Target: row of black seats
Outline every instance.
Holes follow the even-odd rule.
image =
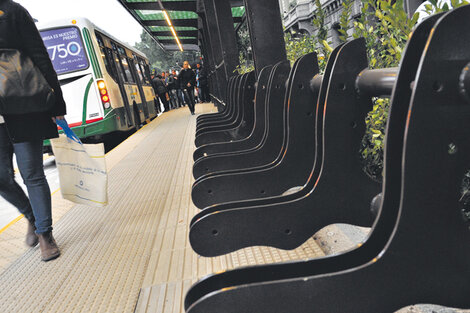
[[[206,277],[192,286],[185,298],[186,311],[192,313],[293,313],[320,312],[387,313],[415,303],[429,303],[461,308],[470,307],[470,231],[463,218],[460,206],[462,180],[470,164],[470,33],[457,31],[470,28],[470,5],[428,18],[415,29],[408,43],[399,68],[369,71],[365,42],[361,37],[336,48],[331,55],[323,75],[319,75],[317,57],[313,52],[298,59],[291,69],[287,61],[263,68],[256,81],[253,73],[236,76],[229,83],[230,100],[224,112],[198,117],[192,199],[201,212],[192,219],[189,240],[196,253],[205,256],[217,256],[250,246],[261,245],[287,249],[297,248],[319,230],[329,224],[342,223],[371,227],[370,234],[361,245],[344,253],[322,258],[240,268]],[[365,133],[365,117],[372,107],[373,96],[391,96],[385,143],[383,183],[379,184],[365,175],[358,148]]]

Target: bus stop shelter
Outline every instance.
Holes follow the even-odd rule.
[[[160,45],[164,49],[171,51],[200,49],[203,56],[205,66],[210,74],[211,92],[214,100],[220,104],[226,103],[226,91],[228,79],[235,74],[235,70],[239,63],[239,59],[236,35],[236,31],[241,23],[248,23],[255,66],[257,72],[268,64],[273,64],[287,59],[286,55],[281,15],[278,1],[258,0],[191,0],[180,1],[166,0],[145,1],[133,0],[118,0]]]

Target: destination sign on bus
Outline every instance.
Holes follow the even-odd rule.
[[[41,35],[53,64],[57,74],[64,74],[88,68],[89,64],[88,61],[81,37],[79,29],[75,27],[66,27],[68,28],[63,28],[41,31]]]

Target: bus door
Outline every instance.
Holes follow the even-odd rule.
[[[117,81],[121,94],[124,106],[124,109],[126,117],[127,126],[131,128],[134,124],[133,119],[133,115],[130,106],[126,90],[124,84],[122,69],[119,62],[119,58],[113,49],[107,48],[106,51],[106,56],[111,60],[110,64],[117,75],[116,74]]]
[[[144,80],[142,71],[141,71],[139,66],[138,61],[134,55],[134,59],[132,59],[128,58],[129,66],[131,68],[131,72],[134,77],[141,97],[144,115],[146,120],[149,119],[149,114],[148,105],[142,85]]]

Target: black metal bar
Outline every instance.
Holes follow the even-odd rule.
[[[163,48],[165,51],[180,51],[180,49],[178,45],[176,44],[165,44],[164,43]],[[198,45],[194,44],[183,44],[184,51],[199,51],[200,49]]]
[[[183,44],[193,44],[197,45],[198,43],[197,39],[180,39],[180,43]],[[172,43],[176,44],[176,40],[174,39],[159,39],[159,42],[163,44],[172,44]]]
[[[225,72],[226,79],[228,82],[228,78],[234,75],[234,72],[239,62],[238,50],[235,30],[234,29],[234,20],[232,16],[232,12],[231,7],[229,0],[212,0],[214,8],[214,11],[218,27],[219,35],[221,42],[221,46]]]
[[[381,96],[386,97],[390,96],[396,81],[399,68],[394,66],[393,68],[377,69],[372,70],[368,69],[362,71],[357,77],[355,87],[358,92],[363,95],[367,95],[373,97],[377,97]],[[310,81],[310,87],[312,91],[317,92],[320,88],[321,81],[323,77],[322,75],[317,75]]]
[[[172,19],[172,22],[173,26],[193,27],[197,28],[197,19]],[[165,20],[145,20],[141,22],[146,26],[168,26],[167,21]]]
[[[323,75],[319,74],[318,74],[314,76],[310,82],[310,87],[312,91],[316,94],[318,94],[319,90],[320,90],[322,81],[323,79]]]
[[[218,70],[220,68],[225,65],[225,63],[223,60],[220,64],[216,65],[215,69]]]
[[[207,33],[209,34],[212,47],[213,51],[214,60],[214,64],[220,64],[224,59],[222,45],[222,41],[219,30],[219,27],[216,16],[213,0],[204,0],[204,15],[203,20],[206,24],[207,28]],[[216,77],[218,84],[218,93],[217,98],[225,102],[226,94],[227,78],[224,71],[223,73],[215,68]]]
[[[211,75],[213,84],[215,87],[213,91],[213,95],[218,99],[222,98],[221,97],[224,82],[222,78],[220,78],[215,68],[215,66],[221,62],[222,58],[220,46],[220,41],[218,33],[214,27],[217,27],[213,24],[216,24],[213,19],[212,20],[205,9],[203,14],[200,14],[201,19],[202,18],[205,37],[209,45],[208,49],[211,49],[212,59],[213,65]],[[205,7],[205,2],[209,0],[203,0],[204,6]]]
[[[231,6],[234,7],[239,7],[244,5],[243,2],[243,0],[230,0]]]
[[[208,73],[209,78],[212,85],[212,96],[216,98],[219,93],[219,82],[215,73],[215,67],[217,63],[216,57],[214,53],[215,46],[208,30],[207,22],[205,18],[205,12],[203,11],[199,13],[199,20],[201,21],[203,37],[204,43],[205,43],[207,52],[210,58],[210,67]],[[200,0],[201,4],[204,0]],[[202,3],[202,8],[205,6]]]
[[[282,22],[279,5],[278,1],[266,0],[244,0],[246,10],[246,14],[250,31],[250,36],[257,76],[263,67],[274,64],[287,60]]]
[[[246,23],[246,15],[245,13],[242,17],[242,21],[239,23],[235,29],[235,32],[238,33],[238,32],[242,26]]]
[[[213,54],[213,47],[211,43],[210,37],[208,33],[207,26],[206,22],[203,19],[204,15],[202,13],[199,18],[200,23],[202,28],[202,38],[204,45],[205,54],[204,59],[206,68],[208,65],[208,73],[210,81],[211,93],[215,95],[219,93],[218,91],[219,89],[217,77],[212,73],[215,69],[215,60]]]
[[[374,96],[390,96],[396,81],[399,68],[395,67],[396,68],[390,68],[370,70],[365,70],[360,73],[357,78],[356,83],[356,89],[362,94]]]
[[[197,30],[193,30],[181,31],[176,30],[178,36],[181,37],[198,37],[198,32]],[[151,33],[153,34],[151,35],[158,36],[169,36],[173,37],[173,33],[170,31],[156,31]]]

